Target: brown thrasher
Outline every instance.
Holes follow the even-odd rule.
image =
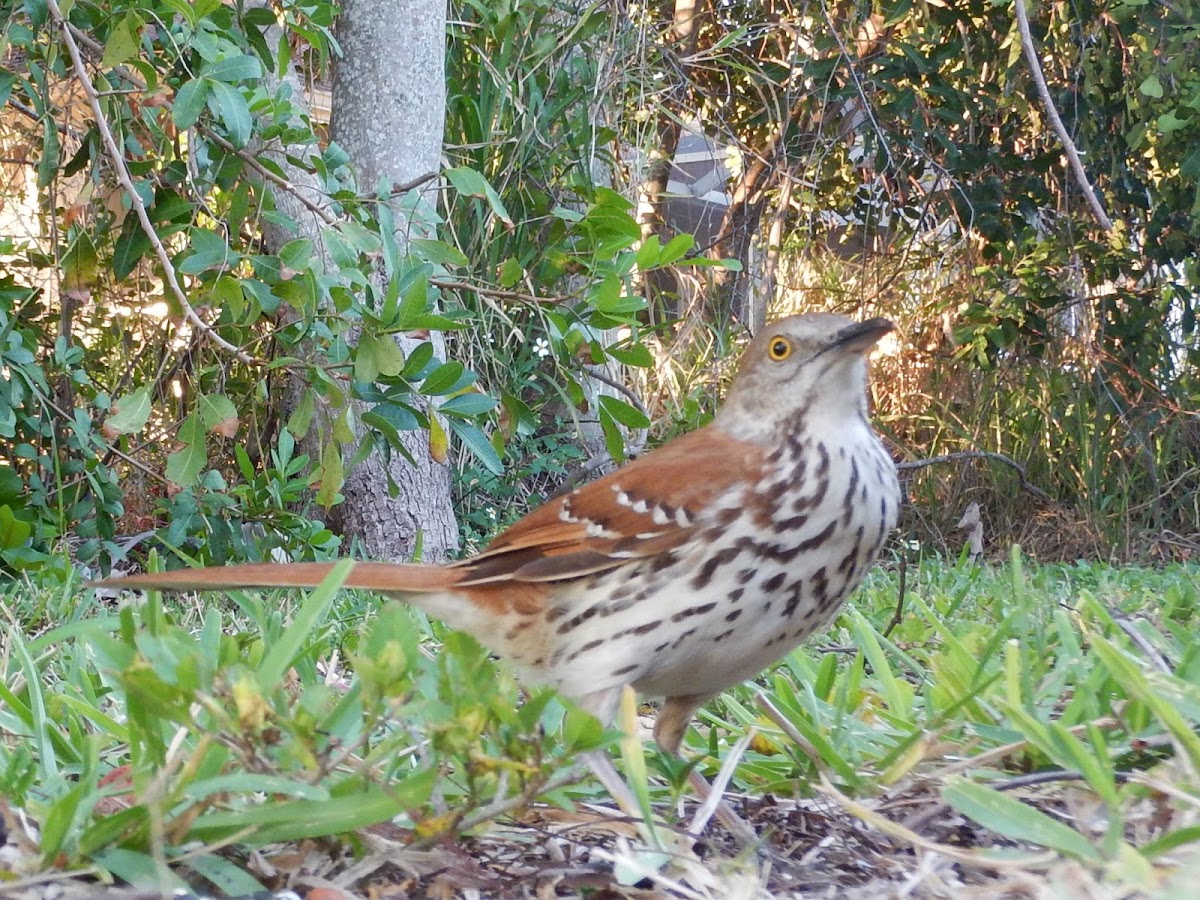
[[[896,521],[901,497],[893,462],[867,422],[865,353],[894,326],[879,317],[858,324],[833,313],[786,317],[765,328],[749,345],[725,403],[710,424],[660,447],[596,481],[546,503],[500,534],[479,555],[446,565],[358,563],[344,584],[409,601],[507,658],[531,680],[549,684],[606,722],[614,718],[623,686],[666,699],[654,728],[660,747],[675,753],[694,712],[705,700],[761,671],[828,621],[875,560]],[[99,582],[112,587],[203,590],[318,586],[331,569],[328,563],[266,563],[143,574]]]

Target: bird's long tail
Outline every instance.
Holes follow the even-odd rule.
[[[125,588],[144,590],[201,591],[252,588],[316,588],[327,578],[335,563],[255,563],[251,564],[187,569],[156,573],[145,573],[91,582],[88,587]],[[463,573],[453,568],[431,565],[357,562],[342,586],[393,594],[442,592],[452,588]]]

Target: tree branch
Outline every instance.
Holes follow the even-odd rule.
[[[1027,480],[1025,467],[1006,455],[989,451],[972,450],[956,452],[922,459],[897,463],[896,467],[898,471],[907,471],[918,470],[936,464],[978,459],[985,459],[1006,464],[1018,473],[1020,486],[1027,491],[1042,500],[1050,502],[1052,498],[1041,489]]]
[[[1078,151],[1054,105],[1041,69],[1031,33],[1024,0],[1013,0],[1023,50],[1040,98],[1051,124],[1065,151],[1072,171],[1093,215],[1105,231],[1111,231],[1114,227],[1089,181]]]

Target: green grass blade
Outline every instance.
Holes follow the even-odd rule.
[[[954,809],[990,830],[1007,837],[1030,842],[1053,849],[1081,860],[1097,863],[1102,861],[1101,855],[1094,845],[1075,830],[1040,811],[1012,797],[988,787],[962,779],[957,779],[942,788],[942,798]]]
[[[343,560],[336,564],[319,587],[308,596],[278,641],[268,651],[258,669],[257,677],[260,687],[265,691],[271,691],[279,684],[315,628],[324,620],[335,595],[350,573],[354,564],[354,560]]]

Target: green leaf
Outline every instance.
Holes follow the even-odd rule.
[[[43,139],[40,156],[37,167],[37,184],[39,188],[44,188],[50,185],[59,172],[61,147],[56,123],[53,118],[48,117],[43,120]]]
[[[239,90],[221,81],[209,81],[208,106],[225,127],[229,141],[238,149],[244,148],[249,140],[252,128],[252,119],[246,99]]]
[[[1098,863],[1102,861],[1102,856],[1096,847],[1077,831],[1042,812],[1012,797],[981,784],[974,783],[964,779],[957,779],[942,788],[942,799],[956,810],[981,825],[1004,836],[1041,845],[1082,860]]]
[[[437,395],[451,392],[457,385],[465,370],[463,364],[457,361],[451,361],[442,364],[427,376],[422,383],[421,388],[422,393],[429,395]]]
[[[111,31],[102,56],[101,63],[102,68],[112,68],[123,63],[137,53],[140,44],[138,32],[143,22],[132,12],[128,12]]]
[[[344,482],[345,466],[339,441],[335,440],[326,444],[322,449],[321,459],[319,467],[319,484],[315,499],[319,505],[326,509],[330,508],[338,501],[340,490]]]
[[[479,416],[490,411],[496,407],[497,403],[495,399],[484,394],[473,392],[469,392],[450,398],[439,406],[438,410],[444,414],[471,417]]]
[[[1191,117],[1184,119],[1179,118],[1173,110],[1160,116],[1157,120],[1157,127],[1162,134],[1168,134],[1187,127],[1192,121]]]
[[[1164,97],[1163,87],[1157,75],[1152,74],[1142,82],[1139,88],[1140,92],[1145,95],[1157,99]]]
[[[198,404],[198,409],[205,428],[211,430],[223,422],[238,418],[238,413],[233,403],[226,395],[220,394],[201,395]]]
[[[680,259],[695,246],[695,237],[689,233],[681,233],[673,237],[662,250],[659,256],[658,265],[663,266],[670,265]]]
[[[210,269],[220,269],[227,268],[236,262],[239,257],[230,247],[223,236],[207,228],[193,227],[189,235],[192,252],[178,264],[177,270],[185,274],[199,274]]]
[[[198,414],[192,414],[185,420],[178,433],[178,439],[184,446],[178,451],[168,456],[164,475],[171,483],[185,488],[194,484],[207,462],[204,423]]]
[[[120,235],[115,243],[113,254],[113,272],[117,279],[125,279],[133,270],[141,259],[153,248],[148,237],[142,229],[136,214],[131,212],[127,215]]]
[[[111,873],[129,884],[152,884],[164,892],[187,891],[188,885],[176,875],[158,864],[153,857],[148,854],[117,847],[108,847],[95,853],[95,862],[106,871]]]
[[[80,232],[62,258],[62,279],[61,286],[64,291],[75,293],[86,293],[96,286],[98,279],[99,259],[95,244],[87,232]]]
[[[447,419],[448,424],[463,443],[488,470],[498,475],[503,474],[504,469],[503,464],[495,449],[481,430],[474,425],[455,419]]]
[[[7,550],[22,546],[28,541],[32,534],[33,528],[32,524],[16,518],[11,507],[7,505],[0,505],[0,550]]]
[[[354,368],[356,380],[366,383],[374,382],[380,375],[391,377],[399,375],[404,369],[406,361],[403,352],[393,337],[387,334],[362,334],[356,347]]]
[[[315,391],[311,388],[306,388],[302,394],[286,425],[287,431],[298,438],[306,435],[310,427],[315,410]]]
[[[230,57],[211,64],[206,64],[201,71],[201,76],[214,81],[232,84],[236,82],[259,79],[262,75],[262,68],[257,58],[249,55],[239,55]]]
[[[605,443],[606,450],[615,462],[620,463],[626,458],[624,436],[616,422],[607,410],[600,408],[599,419]]]
[[[199,818],[189,831],[188,839],[210,842],[222,839],[248,828],[253,829],[248,839],[256,844],[276,843],[346,833],[388,820],[403,812],[426,803],[437,780],[437,768],[431,768],[385,787],[369,784],[344,795],[323,801],[299,800],[267,804],[245,810],[217,813]]]
[[[652,269],[658,265],[662,248],[660,237],[656,234],[652,234],[641,243],[636,255],[636,262],[639,269],[644,272]]]
[[[149,387],[141,387],[113,403],[114,413],[107,418],[104,424],[105,432],[113,435],[132,434],[140,432],[145,426],[152,408]]]
[[[211,854],[201,854],[188,856],[187,866],[218,888],[223,896],[232,897],[261,896],[265,891],[264,886],[239,866],[219,856]]]
[[[197,79],[184,83],[177,91],[172,109],[172,118],[177,128],[184,130],[192,127],[197,121],[204,108],[209,92],[208,83],[202,79]]]
[[[505,259],[499,268],[498,278],[501,286],[506,289],[511,288],[517,284],[524,278],[525,272],[522,266],[515,258],[510,257]]]
[[[233,322],[240,322],[246,311],[247,306],[240,279],[227,274],[218,277],[208,289],[207,302],[209,306],[216,310],[226,310]]]
[[[649,418],[642,412],[628,403],[608,395],[600,395],[599,404],[602,411],[606,412],[617,422],[631,429],[644,429],[649,428],[651,424]]]
[[[437,264],[458,267],[466,267],[469,263],[469,259],[457,248],[442,241],[426,239],[412,239],[409,243],[410,248],[416,256],[423,260]]]
[[[611,346],[606,348],[606,354],[624,365],[646,368],[652,367],[654,363],[653,357],[648,347],[640,343],[634,343],[626,346]]]
[[[468,167],[459,167],[445,171],[447,178],[459,193],[482,198],[486,200],[493,212],[507,227],[512,228],[514,224],[499,196],[483,176],[478,172]]]
[[[282,266],[297,272],[307,269],[312,261],[314,253],[314,246],[312,241],[308,239],[297,239],[286,242],[280,249],[278,253],[279,261]]]
[[[450,169],[445,172],[446,178],[459,193],[482,198],[488,186],[486,179],[478,172],[468,167],[458,167]]]

